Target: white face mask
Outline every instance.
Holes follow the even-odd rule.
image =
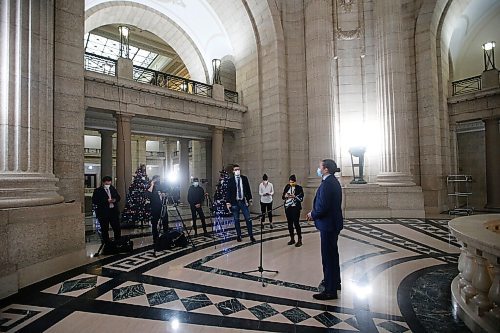
[[[198,187],[199,186],[199,182],[193,182],[193,186]]]
[[[263,181],[263,182],[266,186],[268,183],[268,181]]]
[[[109,184],[104,184],[104,187],[105,189],[109,189],[111,185]]]
[[[236,170],[235,172],[234,170],[234,174],[237,176],[240,176],[241,171],[240,170]]]

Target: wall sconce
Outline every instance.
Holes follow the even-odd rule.
[[[351,160],[353,175],[353,180],[349,183],[352,184],[366,184],[367,182],[363,179],[364,167],[364,156],[366,148],[364,147],[353,147],[349,149],[349,153],[351,154]],[[357,157],[358,159],[357,163],[354,162],[354,157]],[[358,170],[358,174],[356,176],[355,168],[359,169]]]
[[[484,61],[484,65],[485,67],[484,71],[490,70],[491,69],[495,69],[495,60],[494,53],[495,43],[496,42],[492,41],[486,43],[482,45]]]
[[[213,74],[213,84],[221,84],[220,75],[220,70],[221,60],[219,59],[214,59],[212,60]]]
[[[119,29],[120,37],[120,57],[125,58],[129,58],[129,28],[125,26],[119,26],[118,29]]]

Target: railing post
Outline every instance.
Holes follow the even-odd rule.
[[[461,297],[465,303],[469,303],[469,300],[477,294],[477,292],[472,283],[472,280],[474,276],[476,268],[476,262],[474,256],[467,247],[466,249],[466,257],[464,271],[463,275],[464,279],[464,286],[461,292]]]
[[[225,99],[224,90],[224,86],[220,84],[213,84],[212,89],[212,98],[219,101],[224,101]]]
[[[500,323],[500,261],[499,263],[500,258],[493,257],[490,263],[493,263],[493,280],[491,286],[489,290],[488,295],[489,300],[493,303],[493,308],[489,311],[488,315],[492,317],[492,319],[499,323]]]
[[[472,302],[474,305],[476,313],[481,316],[492,308],[492,304],[488,297],[488,292],[490,288],[491,284],[491,280],[487,268],[487,261],[483,256],[483,252],[480,250],[476,250],[476,269],[472,280],[472,284],[477,292],[477,295],[472,298]]]

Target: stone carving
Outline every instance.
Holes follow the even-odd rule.
[[[350,13],[352,10],[352,6],[355,2],[355,0],[338,0],[338,3],[341,8],[342,8],[345,13]]]
[[[358,29],[350,30],[343,30],[339,28],[335,29],[335,35],[337,39],[342,40],[352,40],[358,38],[360,38],[361,32],[361,27],[356,28]]]

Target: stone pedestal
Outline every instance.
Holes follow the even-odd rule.
[[[19,288],[25,287],[38,281],[80,265],[85,262],[85,241],[83,217],[79,202],[40,206],[5,209],[0,209],[0,299],[18,291]]]
[[[133,79],[133,63],[131,59],[118,57],[117,62],[116,71],[117,77],[122,78],[129,79]]]
[[[344,217],[349,218],[425,218],[424,203],[423,193],[419,187],[413,186],[383,186],[375,184],[370,184],[358,185],[350,184],[343,187],[343,201]]]
[[[213,84],[212,93],[212,98],[219,101],[224,101],[225,99],[224,90],[224,86],[219,84]]]
[[[500,87],[500,83],[499,70],[497,69],[490,69],[492,70],[483,71],[481,75],[481,85],[482,89],[498,88]]]

